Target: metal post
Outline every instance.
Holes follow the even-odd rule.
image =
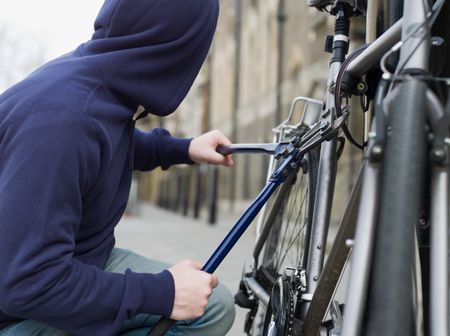
[[[235,15],[236,19],[235,26],[235,57],[234,80],[234,92],[231,123],[231,139],[234,143],[238,141],[238,115],[240,100],[240,78],[242,62],[241,58],[242,36],[242,0],[235,0]],[[236,182],[237,168],[233,166],[230,170],[229,197],[230,207],[230,211],[233,212],[236,198]]]
[[[285,0],[279,0],[277,15],[278,23],[278,52],[277,75],[277,85],[276,100],[276,104],[275,125],[279,125],[282,120],[282,87],[284,79],[283,68],[284,59],[285,39],[285,31],[286,11],[285,6],[286,8]]]
[[[195,184],[194,207],[194,211],[193,218],[198,219],[200,215],[201,200],[202,186],[202,176],[201,167],[197,166],[195,170]]]
[[[163,207],[164,197],[163,181],[161,179],[158,184],[159,184],[158,193],[158,203],[157,203],[159,207]]]
[[[164,208],[166,209],[170,209],[171,203],[170,186],[170,181],[166,176],[164,184],[165,193],[164,191],[165,197],[165,201]]]
[[[186,172],[183,176],[183,205],[182,203],[183,209],[183,215],[186,216],[187,216],[188,213],[190,193],[190,171],[186,171]]]
[[[209,224],[215,224],[217,220],[217,207],[218,189],[219,171],[218,167],[213,167],[212,170],[212,180],[210,192],[210,198],[209,217],[209,221],[208,219]]]

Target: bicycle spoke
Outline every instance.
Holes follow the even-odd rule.
[[[281,258],[281,263],[284,261],[287,255],[292,247],[296,242],[305,227],[306,222],[303,222],[298,232],[295,236],[293,234],[291,235],[292,239],[291,238],[289,242],[284,255],[282,259]],[[298,226],[300,215],[301,217],[302,211],[299,211],[298,214],[297,218],[293,226],[294,228]],[[290,266],[297,267],[298,265],[298,261],[301,259],[297,258],[297,260],[291,260],[293,265]],[[303,204],[304,205],[307,198],[307,194],[305,193],[301,204],[301,208],[303,208]],[[297,251],[297,255],[299,250],[301,244],[298,244]],[[299,257],[298,254],[297,257]]]
[[[280,236],[281,245],[278,249],[274,265],[275,269],[278,273],[281,273],[283,264],[287,260],[291,263],[287,266],[298,267],[301,256],[300,252],[302,243],[299,239],[301,236],[306,224],[304,220],[306,217],[304,213],[305,211],[304,207],[307,202],[308,190],[305,186],[303,174],[301,180],[296,183],[295,190],[291,190],[291,196],[288,200],[287,209],[284,213],[282,221],[283,223],[283,231]],[[293,249],[294,244],[297,244],[297,248]],[[294,214],[297,218],[293,218]]]

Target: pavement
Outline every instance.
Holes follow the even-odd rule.
[[[209,225],[205,219],[198,220],[146,204],[140,204],[137,211],[138,215],[125,215],[116,229],[117,246],[130,249],[144,256],[165,261],[171,263],[175,263],[184,259],[192,259],[204,263],[220,243],[240,216],[227,213],[219,217],[216,225]],[[252,249],[255,238],[255,222],[248,229],[215,272],[221,283],[228,287],[234,296],[242,274],[244,264],[251,264]],[[244,335],[243,327],[247,310],[236,307],[236,319],[231,331],[226,335],[235,336]]]

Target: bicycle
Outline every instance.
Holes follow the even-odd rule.
[[[217,149],[224,154],[235,152],[264,152],[274,155],[277,162],[266,186],[202,269],[212,274],[276,189],[280,186],[265,219],[253,252],[254,266],[243,278],[236,299],[238,304],[250,309],[245,330],[250,335],[317,335],[322,331],[329,335],[428,335],[437,336],[448,335],[448,192],[450,80],[438,76],[445,61],[443,38],[431,38],[431,29],[446,1],[410,0],[403,5],[403,17],[366,45],[360,46],[348,54],[350,19],[365,14],[369,33],[374,37],[377,15],[388,6],[394,10],[399,1],[308,0],[307,5],[326,10],[335,17],[335,34],[327,39],[327,50],[332,53],[327,94],[323,102],[301,97],[294,100],[288,120],[275,129],[276,139],[274,144],[239,144]],[[336,176],[336,164],[345,139],[364,150],[364,158],[334,241],[325,262],[325,248]],[[371,125],[363,144],[358,144],[346,126],[351,108],[342,102],[351,95],[367,96],[372,102],[372,113],[366,113]],[[337,303],[333,298],[344,268],[351,256],[349,284],[344,305]],[[174,321],[163,319],[149,335],[162,335],[173,325]],[[290,124],[298,102],[305,103],[300,123]],[[381,76],[372,70],[381,68]],[[332,319],[327,320],[327,310]]]

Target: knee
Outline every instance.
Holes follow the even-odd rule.
[[[219,284],[214,290],[213,294],[210,299],[207,309],[207,314],[210,315],[209,321],[211,322],[214,321],[217,326],[217,330],[222,330],[222,332],[217,334],[225,335],[231,328],[234,322],[235,316],[235,310],[234,299],[232,295],[228,289],[224,286]]]

